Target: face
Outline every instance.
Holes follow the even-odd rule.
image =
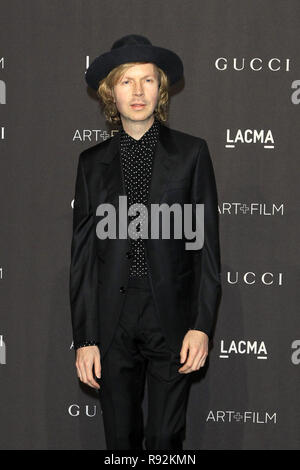
[[[158,100],[159,92],[158,88],[159,84],[157,75],[153,63],[142,64],[134,65],[125,72],[113,89],[113,95],[117,108],[121,115],[122,119],[133,121],[141,121],[149,119],[153,114]],[[144,106],[133,106],[135,103],[142,103]]]

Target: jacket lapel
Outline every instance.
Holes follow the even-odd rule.
[[[159,137],[155,151],[152,171],[152,175],[149,192],[148,207],[148,211],[151,203],[159,203],[166,189],[172,174],[172,170],[174,170],[176,159],[176,148],[172,138],[171,132],[169,128],[162,124],[161,127]]]

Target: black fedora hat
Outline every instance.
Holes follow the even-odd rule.
[[[91,63],[86,72],[85,78],[88,85],[96,91],[101,80],[106,77],[111,70],[121,64],[129,62],[144,61],[154,63],[162,69],[167,75],[169,79],[170,85],[172,85],[181,79],[183,75],[183,63],[177,54],[167,49],[155,46],[145,37],[140,35],[127,35],[114,42],[110,51],[99,56]]]

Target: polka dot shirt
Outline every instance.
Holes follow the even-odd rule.
[[[123,127],[120,129],[120,152],[126,192],[128,209],[132,204],[141,203],[147,205],[148,201],[155,147],[158,141],[160,126],[160,122],[155,118],[153,124],[141,138],[137,140],[127,134]],[[148,274],[148,268],[145,256],[145,252],[144,243],[141,237],[143,230],[143,221],[146,216],[146,212],[142,209],[141,214],[137,213],[137,215],[128,217],[129,223],[137,217],[141,218],[141,222],[135,227],[129,228],[129,239],[132,255],[129,273],[129,277],[146,277]],[[135,231],[139,233],[139,237],[135,239],[131,236]]]

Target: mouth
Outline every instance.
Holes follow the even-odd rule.
[[[145,107],[145,104],[134,104],[130,105],[133,109],[141,109]]]

